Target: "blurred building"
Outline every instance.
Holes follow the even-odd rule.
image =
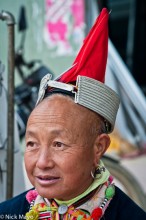
[[[129,68],[135,79],[146,96],[146,39],[146,0],[109,0],[111,1],[103,0],[97,0],[97,4],[98,4],[100,8],[105,7],[112,11],[110,15],[109,31],[110,37],[115,46],[123,59]]]

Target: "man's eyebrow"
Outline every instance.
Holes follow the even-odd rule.
[[[57,135],[62,134],[67,132],[60,129],[53,129],[49,132],[54,135]],[[33,137],[31,136],[35,137],[37,135],[35,131],[32,131],[28,130],[27,132],[26,130],[26,135],[24,136],[27,136],[30,137],[28,136]]]
[[[51,133],[56,135],[64,133],[64,131],[59,129],[54,130],[56,129],[52,130]]]
[[[28,132],[27,130],[25,136],[30,137],[28,136],[32,137],[36,136],[35,132],[31,131],[28,130]]]

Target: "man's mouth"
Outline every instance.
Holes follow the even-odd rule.
[[[41,175],[38,175],[40,176],[36,176],[36,178],[40,185],[46,185],[53,184],[59,181],[60,179],[60,177],[54,176],[43,175],[45,176]]]

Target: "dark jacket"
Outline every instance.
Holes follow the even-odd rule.
[[[124,193],[118,188],[116,186],[116,191],[115,195],[110,203],[108,208],[106,209],[104,217],[102,217],[102,220],[146,220],[146,213],[138,206]],[[25,197],[27,192],[25,192],[15,197],[0,204],[0,219],[25,219],[25,215],[29,210],[30,206]]]

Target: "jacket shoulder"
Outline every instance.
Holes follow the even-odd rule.
[[[21,214],[25,214],[29,209],[29,204],[26,199],[26,193],[29,191],[26,191],[18,195],[13,198],[8,200],[1,203],[0,204],[0,214],[16,215]]]
[[[142,219],[146,219],[146,212],[141,208],[133,201],[122,191],[117,187],[115,189],[115,195],[109,205],[106,211],[105,212],[105,219],[109,219],[107,218],[114,220],[128,220],[130,219],[135,220]]]

